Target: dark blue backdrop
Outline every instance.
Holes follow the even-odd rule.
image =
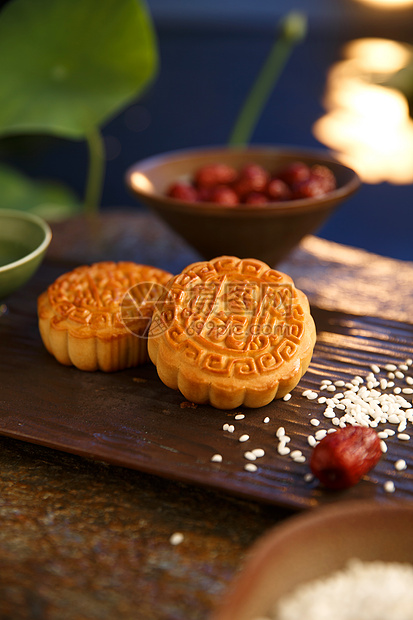
[[[219,20],[212,10],[197,17],[197,10],[171,12],[172,3],[152,0],[152,8],[159,41],[161,64],[160,72],[152,86],[138,102],[123,112],[103,129],[108,149],[107,175],[103,198],[103,208],[116,205],[141,208],[124,188],[124,170],[136,160],[164,151],[187,147],[225,143],[240,105],[272,44],[277,16],[268,20],[269,3],[262,1],[261,9],[248,20],[247,4],[242,1],[240,13],[234,12],[234,2],[227,5],[227,11]],[[354,2],[337,2],[336,8],[347,9],[335,19],[329,0],[330,11],[323,16],[320,11],[310,15],[309,33],[304,43],[297,47],[266,108],[254,135],[253,142],[285,144],[324,148],[311,134],[312,125],[324,112],[321,102],[328,68],[339,59],[343,44],[350,39],[367,36],[378,36],[413,42],[411,10],[403,13],[383,13],[358,9],[347,10]],[[363,185],[360,192],[338,210],[318,234],[324,237],[339,242],[364,248],[374,252],[403,259],[413,260],[412,236],[413,222],[413,186],[380,185]],[[25,142],[24,157],[12,144],[6,155],[35,176],[59,178],[68,183],[82,196],[86,165],[86,152],[84,144],[48,139],[43,140],[31,139]],[[185,2],[181,0],[176,6],[182,8]]]

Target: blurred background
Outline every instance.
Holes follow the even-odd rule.
[[[412,51],[413,41],[413,0],[147,0],[158,38],[160,61],[159,73],[146,93],[104,127],[107,167],[102,209],[117,207],[142,208],[124,187],[124,171],[137,160],[165,151],[197,146],[226,144],[238,111],[272,45],[279,19],[293,9],[301,11],[308,17],[308,32],[304,42],[296,47],[261,117],[251,142],[258,144],[279,144],[332,150],[346,163],[358,171],[364,183],[362,189],[336,212],[318,234],[324,238],[399,259],[413,260],[413,106],[408,102],[413,93]],[[0,140],[0,160],[17,166],[32,177],[60,179],[81,196],[84,190],[87,151],[84,143],[45,137],[18,137]]]

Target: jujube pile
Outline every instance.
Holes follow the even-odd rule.
[[[331,169],[324,165],[316,164],[310,166],[300,161],[295,161],[280,170],[271,172],[260,165],[255,163],[248,163],[239,170],[232,166],[222,163],[206,165],[198,169],[189,181],[178,180],[170,185],[167,191],[168,197],[191,202],[209,202],[231,206],[242,205],[257,205],[306,198],[320,197],[330,192],[336,188],[336,179]]]

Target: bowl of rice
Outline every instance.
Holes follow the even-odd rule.
[[[327,506],[293,517],[271,530],[257,541],[247,556],[244,566],[223,601],[212,620],[413,620],[413,503],[401,502],[351,501]]]

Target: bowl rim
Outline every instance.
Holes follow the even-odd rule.
[[[10,209],[6,209],[0,208],[0,222],[2,217],[15,219],[30,222],[37,225],[42,231],[44,235],[43,241],[33,250],[20,259],[17,260],[0,267],[0,274],[4,273],[31,261],[34,258],[39,255],[45,250],[46,250],[50,243],[52,238],[52,230],[46,221],[38,215],[25,211]]]
[[[186,148],[168,151],[150,156],[142,159],[128,167],[125,173],[125,181],[127,186],[135,195],[158,201],[161,199],[165,208],[171,207],[186,212],[192,211],[195,204],[198,212],[219,213],[223,211],[228,212],[246,215],[265,213],[280,213],[317,208],[334,200],[347,198],[354,194],[360,187],[362,182],[356,171],[339,161],[329,149],[304,148],[297,146],[252,144],[244,147],[230,147],[224,145]],[[292,157],[316,159],[321,163],[337,165],[341,168],[350,172],[352,176],[347,183],[319,197],[297,199],[286,201],[271,202],[255,205],[238,205],[231,207],[210,202],[190,202],[172,198],[160,193],[136,187],[132,180],[133,173],[144,172],[158,163],[176,161],[182,158],[215,152],[229,152],[233,153],[248,152],[252,153],[284,154]]]
[[[380,501],[373,499],[354,499],[330,504],[326,504],[315,508],[311,511],[297,513],[266,530],[252,545],[247,551],[240,571],[234,577],[216,610],[211,620],[231,620],[234,607],[238,607],[240,592],[247,598],[261,578],[266,566],[278,548],[286,545],[304,530],[312,531],[334,525],[336,520],[343,521],[360,518],[364,520],[372,520],[378,513],[385,518],[403,514],[413,517],[413,502],[409,500],[392,500]]]

